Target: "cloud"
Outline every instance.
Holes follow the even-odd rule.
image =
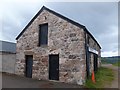
[[[29,0],[31,1],[25,0],[24,2],[20,0],[10,0],[12,1],[3,0],[2,3],[1,5],[0,3],[0,7],[2,10],[0,9],[0,12],[2,12],[2,17],[0,14],[0,24],[2,24],[2,30],[2,36],[0,36],[1,41],[2,40],[11,41],[15,42],[15,39],[17,35],[18,35],[31,19],[39,10],[43,5],[44,5],[53,10],[65,16],[86,26],[87,28],[97,40],[100,44],[102,47],[102,56],[108,56],[114,54],[113,55],[117,54],[118,50],[118,9],[117,3],[113,2],[103,2],[100,3],[96,2],[79,2],[81,3],[71,2],[67,3],[63,2],[64,3],[56,2],[47,3],[49,2],[42,2],[39,0]],[[108,51],[108,55],[107,54]],[[117,53],[114,53],[115,52]]]
[[[118,56],[118,52],[116,51],[106,51],[108,52],[104,51],[106,52],[102,52],[102,57],[109,57],[114,56]]]
[[[113,49],[117,50],[118,49],[117,45],[118,47],[118,27],[116,26],[109,26],[109,29],[106,31],[105,31],[99,36],[100,40],[99,41],[101,42],[102,46],[102,50],[106,51],[115,50]]]
[[[2,37],[0,37],[1,40],[3,40],[15,42],[15,37],[17,37],[17,36],[22,30],[34,15],[36,11],[37,12],[39,10],[42,5],[42,3],[40,2],[38,2],[38,0],[35,1],[37,2],[31,1],[32,2],[27,1],[23,2],[14,0],[12,0],[12,2],[5,0],[6,1],[2,1],[2,6],[0,6],[2,9],[2,18],[0,18],[2,22],[1,21],[2,27]]]
[[[102,56],[106,56],[104,55],[110,56],[110,55],[113,56],[109,52],[118,52],[118,4],[114,2],[110,3],[105,2],[103,3],[93,3],[89,2],[85,3],[83,2],[81,3],[58,3],[60,4],[54,3],[50,3],[50,7],[54,8],[56,10],[54,11],[62,12],[62,14],[67,16],[67,17],[71,18],[76,21],[86,26],[87,28],[97,40],[100,44],[102,48],[103,53]],[[73,13],[68,13],[68,12],[72,12]],[[108,52],[108,55],[107,54],[106,52]],[[71,7],[72,5],[72,9]],[[116,54],[112,54],[114,55]]]

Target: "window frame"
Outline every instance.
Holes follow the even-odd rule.
[[[48,23],[43,23],[45,24],[41,24],[39,25],[38,38],[38,46],[47,46],[48,44]],[[47,25],[47,44],[41,44],[41,38],[40,40],[41,36],[41,28],[43,25]]]

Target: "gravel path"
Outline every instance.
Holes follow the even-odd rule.
[[[114,73],[115,77],[111,84],[112,85],[106,85],[105,88],[118,88],[118,85],[120,90],[120,83],[117,82],[120,82],[120,66],[119,68],[116,66],[111,65],[113,64],[105,64],[101,66],[112,69]]]

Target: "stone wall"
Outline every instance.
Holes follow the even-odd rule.
[[[92,75],[92,71],[94,71],[94,57],[93,53],[90,53],[90,77]]]
[[[59,54],[59,73],[60,73],[59,77],[59,81],[62,82],[78,84],[82,85],[85,81],[86,75],[86,61],[85,56],[86,58],[85,51],[85,39],[84,30],[60,18],[45,10],[42,11],[42,12],[27,29],[17,41],[17,44],[16,49],[17,47],[16,56],[17,61],[16,64],[16,74],[24,76],[25,72],[25,55],[33,55],[33,65],[32,78],[35,78],[41,80],[49,80],[48,75],[49,77],[49,71],[48,73],[49,67],[48,69],[49,63],[48,62],[49,54]],[[46,46],[38,46],[38,37],[39,25],[44,23],[48,23],[48,45]]]
[[[102,66],[101,65],[101,51],[99,50],[101,50],[97,43],[92,39],[94,38],[91,38],[91,36],[87,34],[86,37],[86,39],[88,39],[87,46],[97,51],[98,52],[97,56],[98,54],[98,67]],[[94,69],[94,55],[93,54],[95,53],[89,53],[89,56],[90,60],[89,58],[90,62],[90,76],[91,74]],[[89,37],[90,38],[88,38],[88,37]]]

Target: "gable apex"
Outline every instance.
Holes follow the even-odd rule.
[[[21,32],[16,38],[16,40],[19,39],[19,38],[25,31],[32,23],[39,15],[43,10],[46,10],[51,13],[69,22],[79,27],[83,28],[86,27],[82,25],[64,16],[60,14],[59,14],[56,12],[47,8],[48,7],[43,6],[38,12],[30,21]]]
[[[32,23],[39,15],[45,8],[45,6],[43,6],[39,11],[30,21],[20,33],[16,38],[16,40],[20,38],[18,37],[22,37],[21,36],[25,31]]]
[[[91,33],[87,30],[85,26],[78,23],[60,14],[44,6],[38,11],[38,12],[30,21],[21,32],[16,38],[17,41],[25,31],[32,23],[40,14],[43,10],[46,10],[51,13],[69,22],[76,26],[77,26],[81,28],[83,28],[84,31],[91,36],[93,40],[97,43],[100,48],[101,48],[97,41],[96,40]]]

